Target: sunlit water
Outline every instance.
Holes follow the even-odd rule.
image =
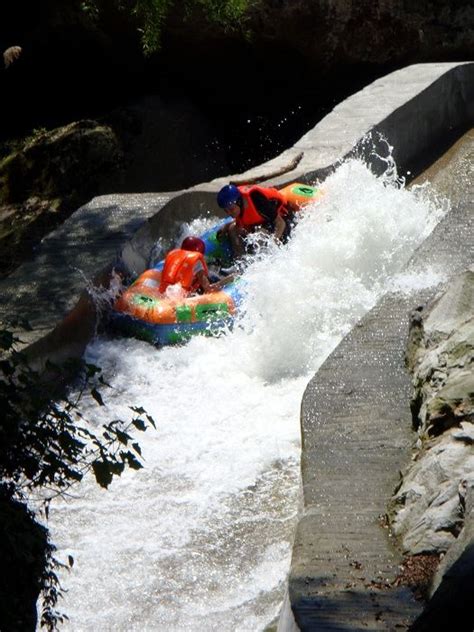
[[[126,473],[105,492],[88,479],[75,492],[76,498],[55,503],[49,523],[62,557],[71,554],[75,560],[73,570],[62,578],[69,591],[61,608],[70,616],[69,630],[260,631],[278,614],[290,561],[291,545],[299,503],[300,402],[307,382],[337,343],[389,287],[403,291],[440,281],[438,270],[422,270],[408,277],[397,274],[420,242],[430,233],[444,211],[425,199],[422,191],[401,190],[389,177],[376,179],[363,165],[355,161],[343,165],[325,183],[326,194],[318,206],[305,212],[286,247],[271,247],[266,256],[252,264],[243,278],[246,290],[245,315],[233,332],[216,339],[196,338],[186,345],[159,350],[136,340],[97,340],[88,348],[88,359],[101,366],[113,386],[100,422],[119,417],[130,418],[128,405],[142,405],[155,417],[157,428],[139,436],[145,460],[145,470]],[[90,415],[97,415],[97,407],[90,404]]]

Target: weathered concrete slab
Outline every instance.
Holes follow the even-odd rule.
[[[409,296],[389,294],[352,330],[323,365],[308,386],[302,401],[302,468],[304,511],[297,529],[289,582],[290,599],[295,619],[301,630],[388,630],[407,627],[421,611],[422,604],[415,601],[409,592],[393,585],[401,558],[379,521],[399,479],[398,472],[409,462],[413,440],[409,404],[412,383],[404,365],[409,313],[413,308],[429,299],[436,289],[418,291]],[[415,271],[419,265],[432,265],[451,276],[469,266],[474,258],[474,211],[472,206],[474,180],[471,169],[474,156],[474,137],[470,135],[468,146],[463,148],[462,159],[452,164],[446,176],[459,183],[455,207],[418,250],[407,266]]]
[[[398,482],[398,472],[407,460],[412,441],[409,403],[410,381],[403,367],[404,349],[401,343],[411,300],[390,297],[370,312],[344,340],[320,369],[308,386],[302,402],[302,473],[305,510],[297,529],[290,579],[290,598],[297,623],[302,630],[328,630],[389,629],[396,624],[406,625],[421,609],[407,590],[389,589],[397,573],[400,557],[389,541],[380,521],[385,511],[386,502]]]
[[[34,259],[23,264],[7,278],[0,281],[0,319],[9,316],[15,318],[22,316],[29,319],[35,329],[47,330],[73,307],[86,284],[102,269],[115,259],[118,251],[150,215],[157,212],[174,194],[137,194],[133,195],[114,195],[98,197],[68,218],[63,225],[42,240]]]

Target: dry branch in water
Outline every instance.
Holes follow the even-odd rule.
[[[268,180],[284,174],[295,169],[303,157],[304,152],[299,152],[291,162],[279,169],[263,175],[245,179],[239,180],[232,180],[231,183],[237,186],[249,184],[254,184]]]

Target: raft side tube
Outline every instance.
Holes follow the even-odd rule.
[[[318,187],[312,186],[302,183],[295,182],[287,185],[279,191],[285,198],[294,210],[298,210],[309,204],[319,200],[324,194],[322,189]]]

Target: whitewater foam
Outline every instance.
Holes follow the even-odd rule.
[[[84,402],[90,416],[100,412],[99,423],[118,417],[129,417],[128,405],[141,404],[156,418],[157,430],[138,437],[143,450],[145,470],[126,473],[105,492],[87,480],[76,491],[77,499],[56,502],[51,509],[51,528],[63,555],[72,554],[76,561],[73,571],[62,580],[69,590],[64,605],[72,630],[261,630],[277,614],[283,593],[299,499],[300,402],[307,382],[338,342],[394,283],[413,251],[432,230],[446,209],[424,198],[423,192],[402,190],[395,174],[376,179],[358,160],[345,163],[324,182],[325,195],[317,206],[304,210],[288,244],[278,247],[270,240],[265,247],[265,257],[257,255],[243,276],[245,299],[242,315],[232,332],[219,338],[195,338],[184,346],[158,350],[140,341],[97,339],[88,347],[88,360],[101,366],[114,389],[104,408],[97,412],[92,402]],[[412,276],[413,287],[433,282],[433,276]],[[410,291],[410,276],[397,278],[404,291]],[[183,234],[196,231],[196,225],[184,228]]]

